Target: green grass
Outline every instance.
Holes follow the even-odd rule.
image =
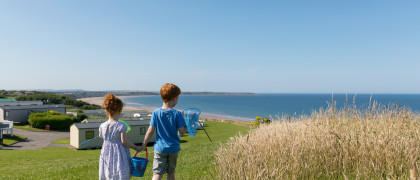
[[[25,140],[26,138],[25,136],[15,135],[12,137],[8,135],[4,135],[3,137],[3,141],[2,145],[9,146],[15,143]]]
[[[13,128],[14,126],[14,128],[19,129],[31,131],[40,132],[47,132],[50,130],[47,130],[35,128],[30,127],[30,125],[24,124],[14,124]]]
[[[231,137],[238,134],[239,132],[244,133],[248,131],[249,127],[242,126],[231,124],[216,122],[209,122],[207,121],[205,125],[206,130],[213,142],[210,141],[203,130],[197,130],[196,136],[192,139],[189,134],[186,134],[181,137],[181,141],[188,141],[181,144],[181,150],[179,154],[176,172],[176,177],[179,179],[215,179],[216,177],[214,173],[215,169],[214,160],[215,162],[214,152],[220,147],[221,143],[225,143]],[[150,178],[145,179],[151,179],[151,175]]]
[[[98,174],[100,150],[77,150],[66,148],[44,148],[46,149],[35,150],[3,151],[0,154],[0,179],[98,179]],[[215,170],[214,159],[214,153],[220,146],[222,142],[226,142],[229,138],[241,132],[247,132],[248,127],[231,124],[216,122],[207,122],[205,127],[213,142],[210,142],[203,130],[198,130],[195,139],[186,134],[181,139],[181,150],[179,154],[178,162],[176,170],[176,175],[177,179],[215,179],[214,168]],[[148,147],[150,160],[145,174],[144,179],[151,179],[152,175],[153,157],[153,147]],[[136,156],[145,157],[144,151]],[[132,156],[136,153],[131,149]]]
[[[70,144],[70,139],[59,139],[57,140],[52,142],[52,143],[57,144]]]
[[[14,126],[13,127],[17,129],[19,129],[31,131],[38,132],[49,132],[53,131],[64,132],[69,132],[69,129],[61,130],[47,130],[36,128],[34,128],[27,124],[14,124]]]

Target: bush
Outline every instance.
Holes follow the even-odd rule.
[[[59,115],[60,113],[56,111],[51,111],[53,110],[47,112],[51,115]]]
[[[77,113],[77,117],[78,121],[76,122],[79,122],[87,118],[87,115],[83,113]]]
[[[100,106],[94,104],[91,104],[87,105],[83,105],[81,108],[85,110],[91,110],[100,109]]]
[[[256,118],[255,122],[252,122],[249,124],[255,127],[257,127],[261,124],[264,124],[271,123],[271,120],[268,118],[264,118],[262,119],[264,120],[260,120],[263,118],[260,117],[256,117]]]
[[[29,117],[29,122],[32,127],[37,128],[44,129],[46,125],[50,125],[50,128],[53,129],[60,130],[64,129],[68,129],[73,123],[78,121],[77,117],[71,116],[70,116],[63,114],[47,112],[41,112],[39,113],[32,113]]]
[[[269,124],[262,124],[248,134],[233,138],[215,153],[217,179],[358,179],[407,179],[418,176],[420,167],[419,157],[420,147],[420,121],[418,115],[409,110],[395,105],[391,106],[379,106],[375,103],[364,110],[353,108],[345,108],[338,110],[334,105],[325,110],[313,112],[311,116],[296,117],[291,123],[287,117],[283,117]]]

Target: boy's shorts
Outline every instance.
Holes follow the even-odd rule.
[[[153,174],[163,174],[167,173],[170,174],[175,172],[176,164],[177,164],[178,152],[174,153],[163,153],[155,151],[154,152],[153,170]]]

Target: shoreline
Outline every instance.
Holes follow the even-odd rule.
[[[235,117],[229,116],[218,115],[214,114],[203,113],[200,115],[200,119],[204,119],[212,121],[234,121],[238,123],[239,124],[244,124],[244,123],[248,124],[253,121],[249,120],[245,120],[246,118]],[[123,108],[123,111],[146,111],[150,113],[151,113],[152,111],[160,107],[137,107],[130,105],[125,104]],[[77,99],[91,104],[95,104],[101,106],[102,106],[103,100],[104,97],[90,97],[88,98],[83,98]],[[141,97],[152,96],[157,96],[155,95],[139,95],[137,96],[115,96],[117,97],[124,101],[125,98]]]

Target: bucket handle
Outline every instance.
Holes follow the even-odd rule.
[[[146,147],[145,153],[146,151],[146,157],[147,161],[149,161],[148,156],[148,152]],[[136,154],[134,156],[135,158],[138,152],[136,152]]]

